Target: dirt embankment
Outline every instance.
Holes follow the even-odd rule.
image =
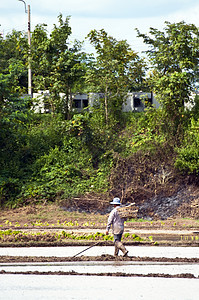
[[[179,173],[174,166],[175,154],[168,144],[163,148],[156,150],[154,154],[138,152],[128,158],[123,158],[115,153],[115,165],[109,179],[109,191],[105,194],[95,195],[97,194],[88,193],[81,197],[60,201],[61,206],[71,211],[90,212],[105,214],[110,211],[109,203],[115,196],[120,197],[123,204],[135,202],[138,207],[138,218],[144,218],[150,220],[164,220],[177,217],[199,219],[199,183],[198,176],[186,176]]]

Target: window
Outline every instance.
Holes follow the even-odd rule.
[[[88,100],[83,100],[83,108],[88,107]]]
[[[136,97],[134,97],[134,107],[138,107],[142,106],[141,103],[141,102],[140,98]]]
[[[79,99],[74,99],[73,104],[74,107],[77,108],[81,108],[81,100]]]

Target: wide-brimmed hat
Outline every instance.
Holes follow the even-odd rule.
[[[119,205],[121,205],[120,200],[120,198],[116,197],[116,199],[115,197],[111,203],[110,201],[110,204]]]

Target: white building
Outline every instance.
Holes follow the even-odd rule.
[[[144,111],[145,107],[146,107],[146,103],[150,104],[154,107],[157,108],[159,107],[159,103],[156,100],[153,94],[154,93],[140,92],[131,92],[133,93],[128,93],[125,101],[123,105],[123,111],[126,112],[133,111],[137,111],[139,112]]]
[[[159,104],[156,100],[152,93],[140,92],[131,92],[133,93],[128,93],[126,98],[124,102],[122,110],[125,112],[133,111],[137,111],[139,112],[144,111],[145,107],[145,103],[147,102],[154,106],[155,108],[159,108]],[[96,93],[82,94],[78,93],[73,95],[73,109],[77,111],[77,112],[81,112],[84,108],[88,107],[92,107],[96,104],[98,103],[100,98],[104,98],[102,93]],[[50,95],[49,91],[45,91],[38,91],[38,93],[33,93],[33,99],[36,99],[33,103],[34,108],[35,112],[39,113],[46,113],[50,112],[50,107],[49,109],[48,101],[46,101]],[[63,93],[59,96],[64,97]]]

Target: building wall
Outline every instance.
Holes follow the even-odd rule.
[[[159,108],[159,104],[156,100],[152,93],[140,92],[135,92],[133,93],[128,93],[124,103],[122,109],[124,112],[135,111],[144,111],[145,108],[144,104],[144,100],[148,100],[155,108]],[[73,107],[77,112],[81,112],[83,108],[89,107],[93,107],[94,105],[98,103],[100,98],[104,98],[102,93],[96,93],[82,94],[78,93],[80,94],[74,94],[73,97]],[[35,112],[39,113],[50,112],[48,107],[45,107],[45,98],[50,96],[50,95],[49,91],[38,91],[38,93],[33,93],[33,99],[35,99],[34,104],[33,104]],[[64,98],[64,96],[63,92],[59,95]]]

